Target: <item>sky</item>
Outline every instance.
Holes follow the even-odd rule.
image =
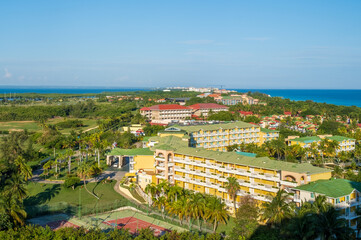
[[[304,0],[300,1],[280,0],[225,1],[201,0],[144,1],[80,0],[45,1],[35,0],[6,0],[0,2],[0,85],[27,86],[138,87],[160,87],[177,86],[214,87],[221,85],[226,88],[291,89],[361,89],[361,0],[340,1],[336,0]]]

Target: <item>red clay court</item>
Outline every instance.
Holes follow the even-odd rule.
[[[48,226],[53,230],[57,230],[61,228],[68,227],[78,228],[80,227],[76,225],[65,220],[58,220],[60,221],[56,221],[45,223],[47,224],[41,225],[44,227]]]
[[[133,217],[127,217],[119,219],[106,221],[102,222],[110,226],[116,227],[119,229],[126,228],[124,229],[129,229],[129,231],[134,235],[137,231],[137,227],[139,229],[149,228],[153,230],[155,235],[156,236],[160,236],[164,234],[165,232],[170,231],[170,230],[150,223]]]

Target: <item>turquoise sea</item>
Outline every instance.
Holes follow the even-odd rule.
[[[269,95],[273,97],[277,96],[299,101],[312,100],[312,101],[340,105],[361,107],[361,90],[324,90],[320,89],[316,90],[294,89],[232,89],[241,92],[247,92],[249,91],[254,92],[258,91]],[[1,94],[5,94],[8,96],[15,93],[55,93],[74,94],[91,93],[114,92],[139,91],[149,91],[154,89],[148,88],[122,88],[118,87],[114,88],[106,87],[0,87],[0,96],[5,96]]]
[[[299,101],[311,100],[317,102],[333,104],[337,105],[352,106],[356,106],[361,107],[361,90],[320,90],[290,89],[233,89],[239,92],[247,92],[249,91],[254,92],[258,91],[269,95],[273,97],[281,97]]]

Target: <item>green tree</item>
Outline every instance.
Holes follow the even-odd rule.
[[[269,224],[273,226],[281,224],[283,221],[292,217],[294,212],[295,206],[290,200],[290,196],[287,192],[283,190],[279,190],[273,198],[271,202],[266,202],[262,204],[264,209],[263,208],[263,212],[262,219],[265,220]]]
[[[232,199],[234,204],[234,210],[236,213],[237,207],[236,201],[237,199],[237,193],[240,189],[240,186],[238,181],[237,178],[233,177],[229,177],[228,176],[227,181],[225,184],[225,188],[227,191],[229,195]]]

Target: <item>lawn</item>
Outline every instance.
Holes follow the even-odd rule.
[[[37,122],[33,121],[9,121],[5,122],[0,122],[0,131],[11,131],[22,130],[26,129],[30,131],[41,131],[42,129],[41,125]],[[85,130],[93,128],[97,126],[97,120],[95,119],[79,119],[79,120],[83,121],[84,125],[85,126],[77,128],[77,130],[80,130],[85,131]],[[55,119],[50,119],[45,123],[48,124],[55,124],[65,120],[63,119],[65,118],[53,118]],[[61,132],[65,134],[69,134],[72,129],[71,128],[68,128],[64,129],[60,129],[60,133]],[[78,118],[76,118],[66,118],[69,120],[74,120]]]
[[[87,192],[85,188],[81,184],[73,190],[72,188],[65,188],[59,184],[43,184],[32,182],[28,182],[27,188],[29,193],[27,198],[24,200],[24,204],[28,212],[31,216],[39,215],[41,211],[46,212],[55,212],[65,208],[65,207],[74,213],[79,205],[79,201],[81,201],[82,210],[85,212],[95,210],[98,201],[98,209],[105,208],[111,208],[128,205],[132,204],[126,199],[114,191],[115,180],[109,183],[88,183],[87,186],[88,190],[101,198],[98,200],[93,196]],[[45,206],[42,210],[42,206]],[[46,211],[44,210],[46,206]]]

